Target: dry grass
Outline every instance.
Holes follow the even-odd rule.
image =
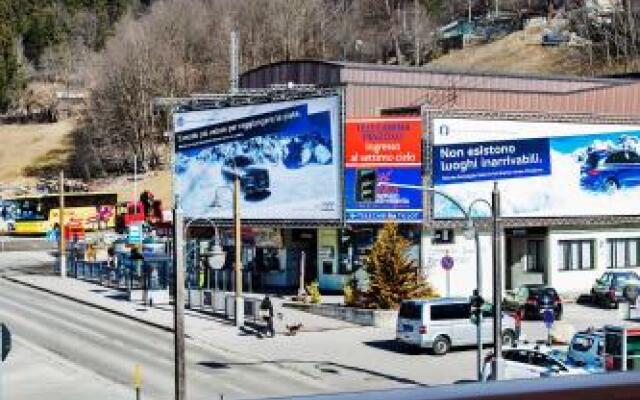
[[[465,70],[477,72],[520,73],[543,74],[575,74],[581,71],[580,65],[572,63],[570,54],[575,50],[567,46],[549,47],[544,47],[538,44],[534,44],[537,36],[534,32],[529,32],[529,36],[525,36],[525,32],[520,31],[511,34],[502,39],[487,44],[454,51],[433,61],[431,65],[441,68],[449,68],[457,70]]]
[[[54,124],[46,124],[4,125],[0,126],[0,183],[18,184],[32,182],[37,179],[26,177],[25,171],[62,163],[67,158],[71,150],[70,143],[70,134],[74,127],[74,120],[65,120]]]

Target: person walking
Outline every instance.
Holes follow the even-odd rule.
[[[275,336],[274,324],[273,322],[274,312],[272,302],[267,294],[260,304],[260,314],[262,318],[266,323],[265,334],[269,334],[270,338]]]
[[[515,324],[515,330],[516,342],[520,341],[521,329],[522,322],[524,315],[524,311],[522,308],[518,308],[515,312],[514,316]]]

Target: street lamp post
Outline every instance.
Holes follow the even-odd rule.
[[[496,197],[497,189],[497,183],[494,183],[494,190],[491,203],[484,199],[480,198],[473,200],[467,210],[457,201],[449,195],[434,188],[425,188],[421,186],[400,184],[385,183],[381,185],[421,190],[442,196],[454,205],[463,215],[466,221],[468,230],[474,229],[473,236],[475,244],[476,254],[476,275],[477,295],[482,296],[482,281],[481,250],[478,230],[473,221],[472,213],[475,205],[481,203],[487,205],[491,211],[493,219],[493,265],[494,289],[493,293],[494,309],[494,354],[501,354],[501,318],[497,317],[501,312],[501,272],[499,260],[498,260],[500,252],[497,222],[497,215],[499,212],[499,193]],[[477,374],[479,381],[482,377],[483,350],[482,347],[482,314],[480,310],[478,314],[477,327]],[[498,371],[499,360],[493,367],[493,371]],[[493,378],[497,380],[500,376],[499,372]],[[496,335],[498,339],[496,342]]]

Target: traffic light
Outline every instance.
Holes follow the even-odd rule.
[[[376,171],[373,169],[360,169],[357,171],[356,194],[356,201],[361,202],[375,202],[376,176]]]
[[[470,302],[472,310],[479,310],[481,309],[485,302],[483,298],[479,295],[478,290],[474,290],[470,300]]]
[[[481,311],[482,313],[482,308],[485,302],[483,298],[479,295],[478,290],[474,290],[472,295],[470,299],[471,313],[471,319],[472,323],[477,324],[480,319]]]

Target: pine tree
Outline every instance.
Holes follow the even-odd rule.
[[[394,223],[386,223],[379,233],[370,253],[364,262],[368,275],[368,290],[363,294],[365,305],[369,308],[390,309],[397,308],[403,299],[432,297],[436,294],[418,272],[418,268],[413,260],[409,258],[408,251],[410,244],[398,231],[398,226]]]

